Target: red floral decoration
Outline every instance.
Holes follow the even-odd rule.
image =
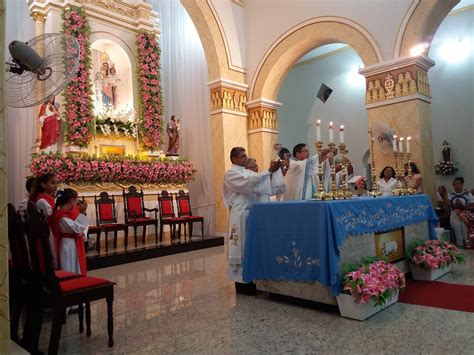
[[[92,87],[89,74],[92,66],[89,40],[90,28],[89,24],[86,19],[84,10],[71,6],[63,12],[62,17],[64,21],[62,31],[65,34],[77,38],[80,46],[80,60],[78,70],[76,74],[66,88],[63,94],[65,101],[65,112],[63,116],[66,122],[66,140],[70,143],[82,147],[87,146],[92,136],[93,128],[93,116]]]
[[[160,48],[156,34],[151,32],[140,32],[137,37],[138,57],[138,84],[140,103],[140,109],[139,130],[142,144],[145,149],[153,151],[159,149],[162,143],[163,122],[161,117],[162,113],[162,105],[163,101],[161,88],[160,65]]]
[[[126,183],[181,184],[186,183],[192,180],[196,171],[191,163],[183,160],[146,161],[134,160],[127,158],[98,158],[93,156],[75,157],[52,153],[50,154],[36,154],[32,156],[30,168],[33,175],[40,176],[47,173],[55,174],[59,182],[102,183],[106,182],[119,183]]]

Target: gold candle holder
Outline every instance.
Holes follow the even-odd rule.
[[[417,192],[416,191],[413,187],[413,183],[412,178],[413,178],[413,174],[410,163],[411,163],[411,153],[406,152],[408,153],[406,153],[408,168],[408,175],[406,193],[409,195],[413,195]]]
[[[393,195],[400,196],[404,194],[402,181],[401,180],[401,173],[400,169],[399,160],[400,156],[404,153],[400,153],[396,151],[393,152],[395,164],[395,175],[396,183],[392,191]]]
[[[374,132],[372,128],[368,131],[370,138],[370,145],[371,165],[372,186],[372,191],[370,191],[369,195],[373,197],[377,197],[381,195],[381,193],[378,189],[378,187],[376,181],[376,171],[375,167],[374,148]]]
[[[345,158],[346,152],[347,154],[346,146],[344,143],[340,143],[339,146],[339,153],[341,156],[341,161],[343,165],[343,180],[339,190],[337,193],[338,198],[341,199],[348,199],[352,198],[352,194],[348,189],[348,168],[347,170],[348,165],[347,161]]]
[[[326,193],[324,190],[323,179],[323,163],[321,157],[321,153],[323,145],[323,141],[317,141],[315,144],[318,154],[318,191],[314,194],[314,198],[318,200],[324,200],[327,198]]]
[[[330,189],[329,193],[327,193],[329,199],[337,199],[337,192],[335,178],[336,173],[335,172],[335,158],[334,156],[336,143],[329,143],[328,146],[329,150],[331,154],[330,167],[331,175],[330,173],[331,178],[331,182]]]

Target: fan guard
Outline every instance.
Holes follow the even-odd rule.
[[[40,68],[34,72],[25,70],[21,70],[12,57],[8,59],[7,64],[10,68],[6,75],[6,100],[8,106],[18,108],[30,107],[38,105],[42,103],[52,96],[59,94],[75,75],[78,69],[80,56],[80,45],[76,38],[58,33],[48,33],[34,38],[26,43],[40,56],[43,58]],[[18,74],[18,69],[20,69],[21,74]]]

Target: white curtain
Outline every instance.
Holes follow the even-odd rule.
[[[188,185],[194,215],[206,216],[206,226],[205,235],[214,235],[215,227],[215,212],[212,167],[212,160],[209,105],[210,99],[209,90],[207,86],[208,77],[207,65],[203,48],[197,32],[191,19],[179,0],[149,0],[153,7],[159,13],[161,32],[160,44],[162,51],[161,55],[162,65],[162,78],[165,110],[164,117],[167,122],[172,114],[181,119],[182,125],[180,133],[180,155],[186,158],[193,163],[197,171],[195,180]],[[163,149],[165,150],[168,144],[164,144]]]
[[[17,109],[7,107],[6,112],[8,179],[8,201],[12,203],[16,206],[25,197],[26,191],[25,186],[26,176],[30,175],[28,164],[30,160],[31,150],[36,138],[36,117],[37,107]],[[13,40],[27,41],[35,37],[35,24],[29,16],[29,10],[26,1],[10,0],[6,0],[6,47]],[[9,52],[7,47],[5,60],[9,58]]]

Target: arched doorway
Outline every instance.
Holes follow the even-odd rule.
[[[318,47],[334,43],[345,43],[355,51],[362,61],[363,65],[372,65],[382,61],[382,55],[375,41],[367,31],[355,22],[339,17],[318,17],[304,22],[291,29],[281,36],[267,52],[258,66],[249,91],[251,102],[271,103],[275,102],[273,109],[275,114],[278,104],[278,94],[283,81],[296,62],[305,54]],[[278,133],[276,129],[270,130],[263,127],[249,131],[249,149],[252,155],[260,159],[264,166],[268,164],[272,156],[272,145],[267,143],[276,141]]]

